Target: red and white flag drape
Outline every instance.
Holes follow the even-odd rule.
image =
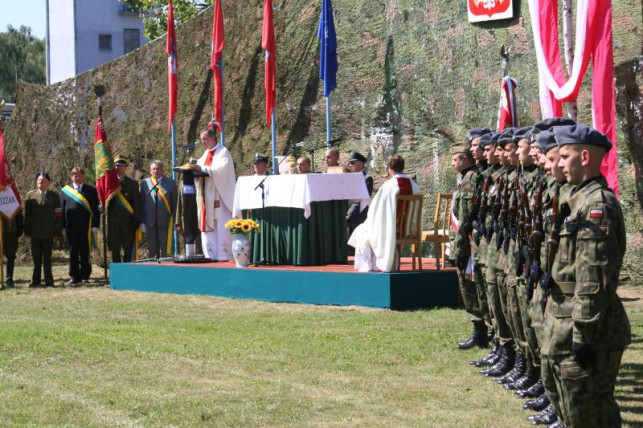
[[[562,116],[562,102],[570,102],[576,100],[586,71],[591,58],[593,61],[592,72],[592,115],[594,128],[606,135],[614,145],[605,157],[602,166],[602,173],[607,179],[609,186],[618,194],[618,180],[615,117],[615,99],[612,33],[612,7],[611,0],[577,0],[576,25],[573,68],[570,77],[565,81],[558,38],[558,0],[529,0],[529,5],[539,74],[541,111],[543,118]]]
[[[10,166],[5,156],[4,145],[4,138],[2,130],[2,122],[0,118],[0,214],[11,221],[21,208],[21,200],[19,192],[12,175]]]
[[[168,0],[168,12],[167,31],[166,50],[168,57],[168,79],[169,101],[169,118],[168,127],[170,130],[177,108],[177,101],[178,89],[177,78],[178,60],[176,44],[176,38],[172,0]]]
[[[518,126],[517,121],[516,106],[515,89],[517,86],[517,81],[507,75],[503,80],[502,85],[497,124],[496,128],[499,132],[505,129],[505,128]]]
[[[214,120],[221,128],[223,125],[223,98],[222,75],[222,53],[225,47],[224,32],[224,23],[222,11],[221,0],[215,0],[213,21],[212,46],[210,68],[213,73],[214,81]]]
[[[265,84],[266,106],[266,119],[269,126],[271,123],[271,118],[274,108],[276,96],[276,46],[273,19],[273,15],[272,0],[264,0],[264,11],[261,47],[266,51],[265,56]]]

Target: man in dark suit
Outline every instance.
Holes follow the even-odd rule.
[[[360,201],[351,201],[348,209],[346,218],[347,224],[348,237],[350,237],[357,226],[365,221],[368,211],[368,206],[360,213]],[[356,173],[361,172],[364,176],[365,181],[369,196],[372,194],[373,186],[373,178],[365,173],[365,164],[367,160],[363,155],[356,151],[351,151],[349,157],[348,161],[351,172]],[[348,246],[350,252],[354,251],[352,247]]]
[[[45,286],[54,286],[51,259],[54,237],[60,235],[62,227],[62,216],[61,201],[58,193],[48,190],[50,179],[47,172],[39,172],[36,177],[36,189],[29,192],[26,197],[25,204],[24,233],[31,239],[31,250],[34,266],[30,287],[37,287],[41,286],[42,271],[44,266]]]
[[[163,176],[163,162],[154,159],[150,166],[150,177],[141,183],[141,196],[143,215],[143,230],[146,234],[147,238],[149,257],[153,258],[157,256],[166,257],[172,252],[171,246],[177,197],[177,186],[175,180]]]
[[[90,247],[93,234],[97,232],[99,227],[98,196],[96,188],[84,183],[85,176],[83,169],[74,166],[71,171],[71,185],[66,185],[61,191],[61,202],[63,213],[63,223],[70,249],[69,284],[78,284],[82,282],[88,282],[91,275]]]
[[[115,195],[108,204],[107,227],[107,240],[108,246],[112,254],[112,261],[116,263],[121,262],[132,262],[133,250],[135,242],[135,233],[141,221],[141,201],[138,182],[126,175],[128,164],[128,160],[123,156],[118,156],[114,161],[121,187],[120,194]],[[123,253],[121,258],[121,248]]]

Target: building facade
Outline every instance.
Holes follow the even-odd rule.
[[[46,31],[47,53],[47,85],[68,79],[127,53],[146,43],[147,39],[143,35],[143,23],[139,16],[117,0],[47,0],[47,27]]]

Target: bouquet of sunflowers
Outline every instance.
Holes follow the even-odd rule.
[[[257,223],[250,219],[231,219],[225,224],[225,228],[230,230],[231,234],[243,234],[248,233],[253,229],[259,232],[260,228]]]

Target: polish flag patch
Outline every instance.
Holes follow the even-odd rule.
[[[590,218],[603,218],[603,210],[601,209],[594,209],[590,211]]]

